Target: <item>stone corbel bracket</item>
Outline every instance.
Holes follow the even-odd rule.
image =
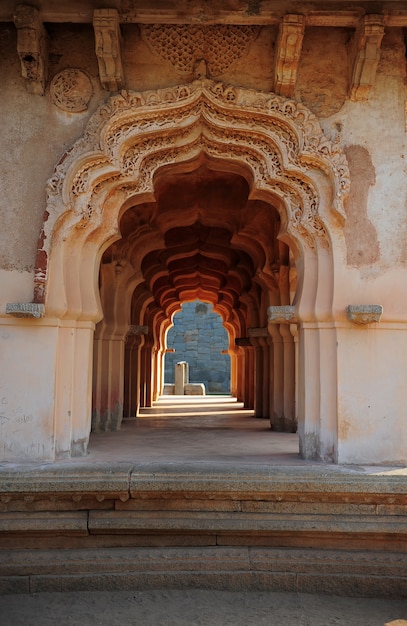
[[[381,43],[384,33],[384,16],[380,15],[367,15],[362,19],[358,29],[356,30],[354,43],[355,47],[355,54],[351,84],[351,89],[350,98],[354,101],[367,101],[370,91],[375,79],[378,64],[380,57],[380,49]]]
[[[275,60],[275,77],[274,92],[279,95],[286,97],[293,97],[294,93],[298,66],[300,58],[305,28],[305,17],[301,15],[285,15],[280,24],[279,34],[277,42]]]
[[[95,38],[95,48],[98,61],[100,81],[104,89],[112,92],[121,90],[125,84],[122,64],[121,47],[121,37],[119,21],[119,15],[117,9],[95,9],[93,15],[93,23]]]
[[[268,307],[267,311],[268,317],[268,322],[276,324],[296,324],[298,321],[295,310],[295,307],[291,305],[285,305],[281,306],[272,306]]]
[[[10,303],[6,305],[6,313],[15,317],[24,318],[40,318],[44,317],[45,313],[45,305],[37,303]]]
[[[26,79],[26,87],[28,92],[37,95],[43,95],[45,91],[45,87],[47,76],[48,40],[48,35],[40,18],[38,10],[34,7],[27,5],[17,5],[14,15],[14,22],[17,29],[17,50],[20,60],[23,79]]]
[[[128,332],[128,335],[148,335],[149,330],[147,325],[131,325]]]
[[[267,327],[261,327],[257,328],[249,328],[248,330],[248,334],[249,338],[269,337],[269,333]]]
[[[379,322],[381,318],[383,311],[382,305],[348,305],[346,309],[346,313],[347,317],[352,323],[362,325],[370,324]]]

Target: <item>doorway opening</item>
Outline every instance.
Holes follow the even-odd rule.
[[[197,299],[210,303],[221,316],[230,338],[231,392],[246,408],[253,407],[257,417],[269,417],[274,429],[290,429],[297,418],[302,456],[309,459],[335,460],[338,454],[336,329],[333,322],[335,252],[343,243],[344,200],[350,185],[346,159],[339,144],[326,137],[313,114],[301,104],[277,96],[225,85],[202,79],[191,84],[144,93],[129,92],[114,95],[93,116],[83,137],[61,158],[47,187],[48,199],[38,246],[35,274],[34,303],[45,304],[49,318],[63,320],[55,339],[64,359],[55,376],[54,443],[56,454],[86,453],[92,416],[94,430],[119,430],[123,416],[136,416],[141,407],[149,406],[162,394],[166,332],[181,303]],[[280,310],[269,319],[270,306]]]
[[[183,303],[181,310],[173,316],[173,325],[168,331],[166,339],[167,349],[165,354],[164,395],[172,395],[175,390],[175,370],[177,363],[183,362],[187,365],[188,375],[188,382],[197,385],[186,390],[189,396],[194,392],[207,395],[230,395],[230,370],[229,343],[228,332],[224,329],[222,319],[213,309],[212,304],[196,300]]]
[[[287,244],[276,239],[281,227],[279,212],[267,201],[250,198],[250,173],[229,171],[227,165],[201,155],[187,167],[167,166],[158,171],[154,179],[155,201],[131,206],[123,213],[119,225],[122,238],[107,248],[102,257],[99,280],[101,301],[104,315],[95,332],[94,355],[93,431],[120,429],[122,419],[137,416],[142,408],[149,407],[164,393],[166,379],[177,361],[189,361],[190,382],[205,383],[208,393],[232,394],[258,417],[269,418],[273,430],[295,432],[295,336],[288,325],[269,328],[267,311],[270,305],[291,305],[296,285],[294,261]],[[176,341],[177,317],[191,310],[196,326],[182,332],[190,356],[180,359],[179,346],[174,353],[168,353],[171,341]],[[219,365],[223,360],[223,372],[204,362],[198,344],[199,326],[202,326],[204,347]],[[223,337],[219,346],[219,335],[212,337],[216,317]]]

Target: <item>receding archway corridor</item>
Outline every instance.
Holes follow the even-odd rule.
[[[167,348],[167,333],[183,303],[201,300],[209,304],[222,320],[228,343],[225,352],[230,360],[230,391],[246,409],[253,409],[255,417],[268,419],[275,431],[296,432],[295,399],[295,336],[288,326],[268,329],[267,311],[270,305],[290,304],[295,294],[296,276],[294,259],[287,244],[277,239],[281,226],[280,214],[273,204],[251,196],[251,174],[242,167],[237,174],[230,163],[219,163],[201,154],[196,161],[187,165],[163,167],[156,175],[154,181],[155,202],[129,204],[124,210],[119,223],[121,238],[106,249],[101,260],[99,283],[104,317],[96,328],[94,350],[93,391],[93,432],[120,430],[122,419],[138,417],[160,397],[164,387],[164,361]]]
[[[310,464],[300,459],[298,451],[298,438],[297,434],[271,431],[269,420],[255,418],[251,409],[244,409],[242,403],[229,396],[162,396],[152,407],[140,409],[140,417],[133,419],[123,419],[121,431],[105,433],[91,433],[88,461],[92,462],[127,461],[143,463],[180,463],[189,462],[198,463],[207,462],[215,464],[262,464],[277,465]]]

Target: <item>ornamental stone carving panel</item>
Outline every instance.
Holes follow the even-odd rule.
[[[221,77],[236,61],[240,59],[261,31],[259,26],[217,25],[206,26],[196,25],[142,25],[140,28],[142,37],[149,47],[167,61],[171,63],[181,76],[189,76],[197,72],[203,74],[201,60],[205,61],[208,74],[213,77]]]
[[[318,242],[329,247],[328,231],[320,213],[320,198],[312,170],[322,171],[332,188],[332,206],[325,207],[344,219],[343,200],[349,190],[349,174],[346,159],[338,143],[330,141],[323,133],[315,116],[303,104],[272,94],[229,86],[203,78],[187,85],[135,93],[124,91],[110,98],[92,117],[84,135],[62,158],[48,184],[47,218],[40,240],[37,268],[38,291],[42,293],[47,277],[44,261],[49,253],[54,226],[59,216],[70,210],[69,218],[64,220],[64,228],[96,229],[102,225],[105,199],[115,193],[115,205],[139,194],[154,194],[154,175],[162,166],[191,161],[204,154],[250,172],[256,188],[279,198],[280,211],[285,206],[284,222],[288,235],[313,249]],[[67,75],[72,79],[72,90],[65,74],[54,82],[59,88],[59,101],[72,109],[80,105],[75,99],[78,76],[74,70]]]
[[[53,78],[50,85],[50,93],[53,103],[59,108],[64,111],[72,113],[78,113],[87,110],[89,102],[92,96],[93,92],[92,84],[90,79],[85,72],[74,68],[68,68],[57,73]]]

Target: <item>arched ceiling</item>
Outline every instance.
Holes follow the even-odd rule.
[[[210,169],[207,163],[203,163],[191,172],[178,172],[169,166],[155,181],[155,201],[129,207],[120,220],[121,240],[114,244],[114,256],[109,248],[105,253],[103,261],[108,263],[110,258],[125,258],[134,270],[137,285],[133,293],[131,323],[146,324],[154,317],[155,323],[168,319],[179,309],[182,302],[198,299],[210,302],[227,323],[231,324],[240,332],[249,325],[258,324],[261,288],[278,289],[278,269],[281,246],[276,239],[280,225],[279,215],[271,205],[262,200],[249,200],[249,183],[240,174]]]

